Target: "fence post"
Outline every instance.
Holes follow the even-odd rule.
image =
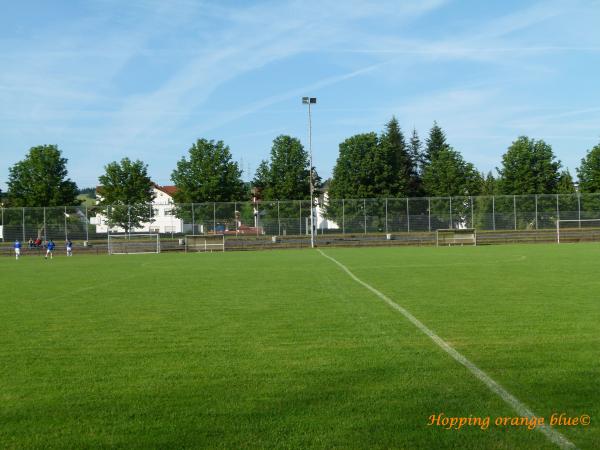
[[[492,212],[493,228],[494,232],[496,229],[495,212],[495,195],[493,195],[492,198]]]
[[[474,197],[470,196],[470,200],[471,214],[471,227],[469,228],[475,228],[474,223],[474,213],[473,198]]]
[[[559,194],[556,194],[556,210],[557,220],[560,220],[560,216],[559,199]]]
[[[581,228],[581,193],[579,192],[577,193],[578,203],[578,228]]]
[[[48,241],[47,240],[47,235],[46,218],[46,207],[44,207],[43,210],[43,220],[44,238],[44,242]]]
[[[22,238],[22,242],[25,242],[25,234],[26,236],[25,229],[25,207],[23,207],[22,210],[22,233],[23,237]]]
[[[452,197],[449,197],[449,209],[450,217],[449,228],[451,229],[453,228],[452,213]]]
[[[64,210],[64,217],[65,235],[65,243],[68,239],[68,234],[67,225],[68,227],[67,218],[67,209],[65,205]]]
[[[513,195],[513,204],[514,222],[514,230],[517,230],[517,223],[516,206],[516,195]]]
[[[303,201],[299,200],[299,235],[302,235],[302,202]]]
[[[281,236],[281,230],[280,213],[280,203],[281,202],[277,201],[277,211],[278,229],[278,235]]]
[[[238,225],[237,216],[238,218],[237,211],[237,202],[234,202],[234,229],[236,233],[236,238],[238,234]]]
[[[538,196],[539,195],[535,194],[535,226],[536,232],[538,229]]]
[[[367,232],[367,227],[366,210],[366,199],[363,199],[363,208],[364,226],[364,234],[368,233]]]
[[[191,204],[192,218],[192,230],[191,234],[193,235],[196,234],[195,225],[195,212],[194,203]]]
[[[428,197],[428,229],[430,233],[431,231],[431,199],[432,198]]]
[[[256,230],[256,234],[257,238],[259,236],[260,220],[260,212],[258,199],[255,204],[256,205],[255,210],[256,218],[255,216]]]
[[[407,232],[410,233],[410,219],[409,204],[409,200],[407,196],[406,200],[406,204],[407,222]]]
[[[213,234],[216,234],[216,202],[213,202]]]
[[[1,216],[2,228],[3,232],[1,236],[0,237],[2,238],[2,242],[5,242],[4,233],[4,205],[2,204],[0,204]]]
[[[342,199],[342,234],[345,235],[345,201],[346,200]]]
[[[385,202],[385,229],[386,235],[388,232],[388,200],[386,197]]]
[[[85,216],[86,234],[86,241],[89,242],[89,217],[88,208],[86,204],[85,206]]]

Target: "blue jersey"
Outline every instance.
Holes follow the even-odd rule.
[[[16,241],[14,245],[15,250],[16,249],[20,249],[22,244],[20,243],[22,242]]]
[[[47,249],[51,251],[54,250],[55,246],[55,243],[53,242],[48,242],[47,247]]]

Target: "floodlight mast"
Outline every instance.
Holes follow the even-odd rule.
[[[316,97],[302,97],[302,103],[308,105],[308,128],[309,148],[310,170],[309,180],[310,192],[310,218],[311,234],[310,232],[311,240],[311,248],[315,248],[314,221],[314,196],[313,173],[313,166],[312,143],[312,133],[311,110],[311,104],[316,104],[317,102]]]

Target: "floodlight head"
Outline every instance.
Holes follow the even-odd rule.
[[[309,97],[302,97],[302,103],[304,104],[308,104],[309,102]]]
[[[302,99],[302,103],[305,104],[315,104],[317,103],[317,99],[314,97],[303,97]]]

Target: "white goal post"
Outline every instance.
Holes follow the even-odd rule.
[[[218,234],[214,235],[185,235],[185,252],[212,252],[214,251],[225,252],[225,236],[222,234]]]
[[[160,239],[159,234],[108,234],[108,252],[110,255],[117,254],[137,254],[160,253]]]
[[[557,243],[560,244],[561,233],[561,229],[570,228],[575,228],[579,229],[584,228],[600,228],[600,218],[596,219],[574,219],[556,220],[556,227]]]
[[[477,245],[477,238],[476,229],[472,228],[459,228],[455,229],[436,229],[436,246],[467,245]]]

